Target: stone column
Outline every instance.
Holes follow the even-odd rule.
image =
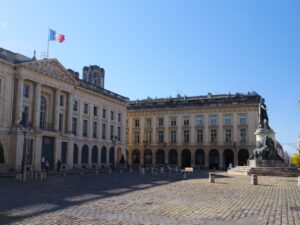
[[[53,110],[54,110],[53,113],[54,131],[55,129],[56,133],[59,129],[59,112],[60,96],[60,91],[59,89],[55,89],[54,107]]]
[[[14,124],[17,125],[21,122],[22,116],[23,97],[23,88],[24,82],[23,78],[19,77],[17,80],[17,92],[16,96],[15,111],[15,119]]]
[[[205,157],[204,161],[204,165],[207,170],[209,167],[209,150],[204,150],[204,157]]]
[[[92,151],[93,145],[89,145],[91,146],[87,146],[89,147],[88,156],[88,168],[92,168]]]
[[[169,149],[168,151],[167,147],[165,147],[165,163],[168,164],[169,164]]]
[[[54,159],[54,163],[53,161],[54,165],[55,170],[56,168],[56,164],[58,160],[61,160],[61,140],[62,142],[61,138],[56,137],[55,140],[55,148]]]
[[[16,156],[15,161],[15,170],[19,172],[21,171],[22,167],[23,152],[24,142],[24,137],[23,133],[19,133],[21,134],[17,134],[16,137],[15,142],[16,140],[15,147],[16,153],[15,158]]]
[[[88,129],[89,129],[88,133],[88,137],[93,138],[93,121],[94,123],[93,119],[94,113],[94,108],[92,102],[88,103],[90,104],[89,114]]]
[[[223,154],[224,150],[220,150],[218,151],[219,153],[219,169],[223,169],[224,165],[224,162],[222,161],[224,161],[223,156]]]
[[[238,166],[238,150],[236,149],[233,150],[234,154],[234,166],[233,164],[234,167]]]
[[[78,144],[78,168],[81,168],[82,163],[81,165],[82,153],[82,145],[80,144]]]
[[[41,163],[42,147],[42,136],[37,135],[35,139],[35,145],[34,149],[35,153],[34,166],[35,170],[40,171],[41,169]]]
[[[100,168],[101,164],[101,148],[99,149],[98,147],[98,164],[97,162],[98,168]]]
[[[68,141],[67,152],[67,167],[68,169],[72,169],[73,167],[73,155],[74,151],[73,150],[74,142],[71,140],[72,141]]]
[[[195,167],[195,150],[193,149],[190,150],[191,154],[191,167]]]
[[[67,133],[72,133],[72,115],[73,109],[72,104],[73,106],[73,97],[71,93],[68,93],[68,98],[67,113]],[[80,121],[78,118],[78,125],[80,125]]]
[[[37,130],[39,129],[40,115],[40,110],[41,94],[41,84],[39,83],[35,83],[34,101],[33,112],[33,127],[36,131]]]
[[[179,149],[178,152],[178,168],[181,168],[182,164],[182,150]]]

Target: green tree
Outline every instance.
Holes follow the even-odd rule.
[[[298,153],[297,153],[293,155],[290,159],[291,164],[297,166],[295,167],[300,168],[300,154]]]

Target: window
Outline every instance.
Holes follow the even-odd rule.
[[[210,119],[210,125],[217,125],[217,117],[215,116],[211,116]]]
[[[151,143],[152,139],[152,132],[149,130],[145,132],[145,140],[148,142],[146,143]]]
[[[196,125],[199,126],[203,126],[204,124],[204,117],[202,116],[196,116]]]
[[[203,143],[204,138],[203,134],[203,130],[197,130],[196,133],[197,143]]]
[[[163,126],[164,122],[163,118],[159,118],[158,121],[158,123],[159,127],[163,127],[164,125]]]
[[[232,140],[232,133],[231,129],[225,129],[225,142],[231,142]]]
[[[93,110],[94,112],[94,116],[98,116],[98,107],[96,106],[94,106],[94,110]]]
[[[73,102],[73,111],[78,111],[78,102],[79,101],[75,100]]]
[[[216,143],[217,141],[217,130],[215,129],[211,129],[211,142]]]
[[[86,137],[87,135],[88,125],[88,121],[87,120],[83,120],[83,136]]]
[[[110,118],[111,116],[111,120],[114,120],[114,111],[111,111],[110,116],[111,114]]]
[[[114,126],[112,124],[110,127],[110,138],[113,138],[115,136],[114,133]]]
[[[189,130],[184,130],[184,141],[183,139],[184,143],[188,143],[189,141]]]
[[[122,121],[121,117],[121,113],[118,113],[118,122],[121,122]]]
[[[171,143],[176,143],[176,132],[177,131],[173,130],[171,132]]]
[[[106,118],[106,109],[103,109],[102,112],[102,118]]]
[[[97,122],[93,122],[93,138],[97,138]]]
[[[184,126],[189,126],[189,118],[184,118]]]
[[[46,124],[46,119],[47,103],[46,98],[43,96],[41,96],[40,112],[40,128],[43,129],[45,128]]]
[[[246,129],[240,129],[240,141],[242,142],[246,142],[246,137],[247,133]]]
[[[164,141],[164,131],[158,131],[158,142],[160,143]]]
[[[67,162],[67,142],[62,142],[61,145],[61,162],[62,164],[66,164]]]
[[[134,122],[134,127],[139,127],[139,119],[135,119]]]
[[[61,113],[59,113],[59,131],[62,132],[63,130],[63,114]]]
[[[224,125],[231,125],[232,123],[232,121],[231,116],[224,116]]]
[[[102,125],[102,139],[106,139],[106,125],[104,122]]]
[[[24,84],[23,87],[23,96],[28,98],[29,96],[30,90],[30,86],[28,84]]]
[[[150,118],[146,119],[146,125],[147,127],[151,127],[151,122],[152,122]]]
[[[84,113],[87,114],[88,114],[88,104],[86,103],[84,103]]]
[[[139,143],[139,139],[140,135],[139,132],[134,132],[134,143],[138,144]]]
[[[172,127],[176,126],[176,117],[171,117],[171,125]]]
[[[247,124],[247,119],[246,115],[240,115],[240,125],[244,125]]]
[[[60,106],[64,106],[64,95],[60,95]]]
[[[0,96],[2,93],[2,79],[0,79]]]
[[[28,106],[23,106],[22,113],[22,123],[24,123],[24,124],[28,122],[29,108]]]
[[[72,120],[72,133],[75,135],[77,135],[77,118],[73,117]]]
[[[121,141],[121,127],[118,127],[118,132],[117,137],[118,141]]]

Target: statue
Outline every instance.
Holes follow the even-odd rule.
[[[267,136],[266,135],[265,142],[263,145],[261,142],[258,142],[256,148],[253,152],[253,155],[249,158],[252,159],[271,160],[277,160],[280,158],[277,153],[273,139]]]
[[[269,120],[268,118],[266,106],[264,102],[264,99],[262,98],[259,105],[259,127],[262,128],[271,129],[269,125]]]

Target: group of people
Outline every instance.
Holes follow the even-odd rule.
[[[48,172],[50,167],[50,164],[48,159],[45,159],[45,157],[42,157],[41,164],[42,162],[42,170]],[[58,174],[60,174],[61,168],[61,162],[59,159],[56,164],[56,170]]]

